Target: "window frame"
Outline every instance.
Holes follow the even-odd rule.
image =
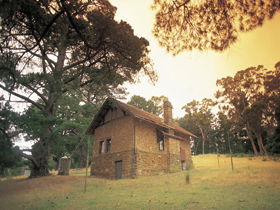
[[[101,140],[99,140],[99,154],[103,154],[110,153],[111,151],[111,137],[107,137],[109,138],[105,138]]]
[[[106,146],[105,150],[106,152],[104,153],[110,153],[111,149],[111,138],[109,138],[105,140],[106,142]],[[108,148],[109,148],[109,149],[108,150]]]
[[[162,139],[161,140],[160,139],[158,143],[159,145],[159,151],[164,151],[164,140]]]
[[[105,140],[100,140],[99,143],[99,154],[104,154],[105,153],[104,150],[104,146]]]
[[[162,134],[161,131],[157,129],[157,136],[158,150],[160,151],[164,151],[165,145],[163,132]]]

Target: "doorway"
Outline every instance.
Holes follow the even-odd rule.
[[[117,160],[119,161],[115,161],[115,178],[117,179],[121,179],[122,177],[122,160]]]

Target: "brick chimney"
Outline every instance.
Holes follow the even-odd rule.
[[[164,99],[163,106],[163,111],[164,123],[168,124],[169,125],[173,124],[172,123],[172,108],[173,108],[171,103],[170,103],[167,98],[165,101]]]

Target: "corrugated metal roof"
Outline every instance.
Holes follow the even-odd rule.
[[[191,136],[196,137],[195,135],[181,127],[175,123],[172,123],[172,125],[165,124],[163,119],[155,115],[150,113],[131,105],[118,101],[119,100],[108,98],[104,103],[92,122],[87,132],[88,134],[92,134],[99,123],[98,119],[103,116],[99,116],[106,113],[105,112],[107,111],[103,110],[113,105],[119,106],[122,110],[127,112],[131,115],[139,119],[141,119],[157,125],[161,127],[172,129],[177,132],[183,134]]]

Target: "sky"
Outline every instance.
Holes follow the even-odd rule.
[[[127,100],[133,95],[139,95],[149,99],[153,96],[159,96],[163,95],[169,98],[173,106],[173,117],[181,117],[185,114],[181,108],[187,103],[193,100],[200,100],[204,98],[213,98],[216,90],[216,80],[228,76],[233,76],[237,71],[245,69],[252,66],[263,65],[267,68],[274,69],[274,65],[280,60],[280,12],[271,20],[265,21],[264,25],[250,32],[239,34],[239,40],[227,50],[221,53],[210,51],[203,52],[193,51],[184,52],[174,57],[173,55],[167,53],[165,49],[160,47],[157,41],[151,33],[154,21],[154,12],[150,8],[153,0],[111,0],[110,2],[117,7],[116,20],[123,20],[129,23],[137,36],[144,37],[150,42],[150,56],[153,61],[155,70],[158,74],[159,78],[156,84],[152,85],[145,76],[140,78],[140,82],[136,84],[126,84],[125,86],[129,93]]]

